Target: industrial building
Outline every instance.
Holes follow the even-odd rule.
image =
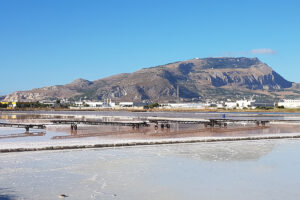
[[[291,108],[300,108],[300,99],[283,99],[282,101],[278,102],[278,107]]]

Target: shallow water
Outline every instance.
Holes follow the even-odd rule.
[[[255,200],[275,199],[298,199],[300,195],[298,187],[300,183],[300,176],[299,172],[300,164],[300,140],[295,139],[291,140],[275,140],[224,142],[169,145],[101,149],[31,152],[0,154],[0,196],[10,199],[57,199],[61,193],[70,196],[66,199],[208,199],[220,199],[225,200],[238,199]]]
[[[171,124],[171,129],[162,129],[154,130],[154,126],[148,127],[143,127],[135,131],[130,127],[96,126],[78,125],[78,131],[70,131],[70,125],[48,125],[46,130],[37,130],[31,129],[30,134],[26,134],[24,129],[8,128],[0,128],[0,147],[7,143],[14,143],[15,147],[19,142],[21,147],[26,146],[26,142],[36,143],[41,142],[55,143],[58,141],[66,143],[75,139],[83,141],[87,139],[99,140],[110,139],[117,140],[140,139],[158,139],[171,138],[194,137],[234,137],[264,134],[300,133],[300,125],[296,124],[286,125],[288,124],[272,125],[266,128],[257,128],[252,125],[239,124],[234,126],[228,125],[228,129],[207,129],[202,125]],[[108,121],[145,120],[147,116],[174,117],[189,117],[198,119],[201,118],[220,118],[222,113],[210,113],[188,112],[184,113],[170,112],[143,113],[121,112],[84,112],[68,111],[62,112],[48,112],[2,112],[0,115],[1,122],[16,123],[40,123],[49,124],[54,119],[76,119],[85,120],[87,119]],[[243,113],[227,113],[225,117],[232,119],[238,118],[247,119],[300,119],[297,114]]]

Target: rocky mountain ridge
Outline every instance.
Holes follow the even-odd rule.
[[[6,96],[5,101],[11,101],[15,100],[22,101],[37,101],[53,99],[67,99],[76,100],[82,98],[93,100],[104,100],[109,98],[115,101],[133,101],[137,102],[144,101],[154,102],[158,101],[163,102],[169,102],[176,101],[177,97],[177,85],[180,91],[179,95],[182,100],[187,101],[195,100],[237,98],[255,96],[266,98],[272,98],[295,97],[300,96],[300,88],[299,84],[288,81],[278,74],[270,67],[256,58],[247,58],[243,57],[235,58],[221,57],[223,58],[212,58],[194,59],[183,61],[142,69],[132,73],[124,73],[93,81],[78,79],[69,84],[47,87],[25,91],[16,92]]]

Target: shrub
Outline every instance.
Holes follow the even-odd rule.
[[[157,103],[153,103],[149,105],[150,110],[151,109],[154,108],[159,107],[159,104]]]

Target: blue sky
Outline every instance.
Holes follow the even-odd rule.
[[[0,65],[1,69],[0,94],[58,84],[65,84],[79,78],[94,80],[118,73],[133,72],[138,69],[196,57],[245,56],[259,58],[288,80],[300,83],[300,13],[300,1],[284,0],[261,0],[211,1],[141,0],[89,0],[85,1],[81,0],[0,0]]]

